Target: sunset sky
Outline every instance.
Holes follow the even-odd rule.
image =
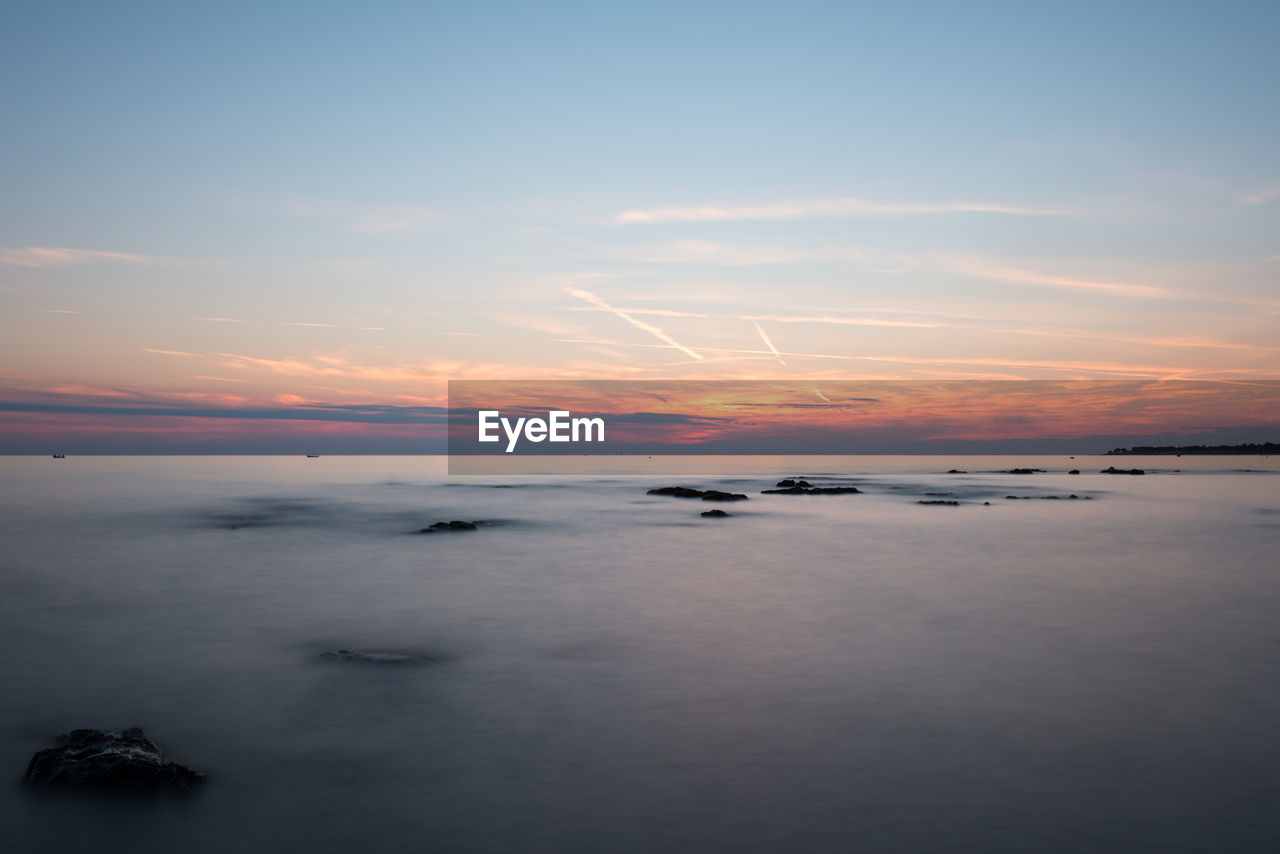
[[[0,23],[0,451],[199,449],[203,450],[410,449],[432,434],[449,379],[937,379],[1278,380],[1280,364],[1280,3],[272,3],[10,3]],[[1276,440],[1276,412],[1219,410],[1209,402],[1196,428],[1260,427],[1255,441]]]

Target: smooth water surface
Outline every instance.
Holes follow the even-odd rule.
[[[0,815],[10,851],[92,851],[861,852],[1280,851],[1280,618],[1280,464],[1258,457],[976,457],[718,458],[712,476],[447,477],[442,458],[418,457],[0,457],[0,776]],[[71,728],[142,726],[172,757],[210,773],[205,792],[185,800],[139,803],[28,794],[17,783],[32,753]],[[801,474],[817,484],[856,484],[865,495],[759,495],[778,478]],[[749,493],[751,500],[725,505],[644,494],[649,487],[678,484]],[[426,656],[431,661],[393,664],[333,660],[322,653],[339,648]],[[418,528],[448,519],[489,521],[477,531],[417,535]],[[1110,465],[1147,468],[1143,477],[1098,474]],[[705,520],[699,513],[718,505],[733,517]],[[1008,475],[1024,465],[1047,473]]]

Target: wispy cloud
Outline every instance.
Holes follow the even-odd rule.
[[[79,315],[83,313],[77,310],[55,309],[39,309],[38,311],[42,313],[70,315]]]
[[[145,352],[164,355],[184,357],[192,357],[198,354],[182,351],[152,348],[142,347],[141,350]]]
[[[31,268],[45,268],[96,262],[126,262],[143,263],[153,259],[139,254],[57,247],[28,246],[21,248],[0,248],[0,263]]]
[[[730,205],[672,206],[629,209],[615,213],[613,221],[620,224],[736,221],[745,220],[789,220],[823,218],[895,216],[949,213],[992,213],[1023,216],[1067,216],[1071,211],[982,202],[935,203],[884,203],[855,198],[818,198],[754,204]]]
[[[218,323],[227,323],[238,324],[248,322],[242,319],[225,317],[197,317],[196,320]]]
[[[1080,290],[1130,297],[1165,299],[1181,298],[1186,296],[1165,287],[1141,283],[1099,280],[1046,273],[1007,265],[997,261],[972,257],[952,257],[939,260],[934,266],[943,271],[974,278],[1010,283],[1063,289]]]
[[[1240,198],[1240,203],[1248,205],[1253,205],[1264,204],[1273,200],[1280,198],[1280,182],[1279,183],[1243,194]]]
[[[567,286],[566,291],[570,294],[617,316],[635,327],[652,335],[669,346],[679,350],[694,359],[702,360],[703,356],[691,349],[680,344],[673,338],[661,329],[654,325],[638,319],[621,310],[615,308],[593,293],[573,288]]]
[[[759,323],[753,320],[751,322],[757,332],[766,345],[773,353],[777,358],[780,364],[786,365],[785,361],[774,344]]]

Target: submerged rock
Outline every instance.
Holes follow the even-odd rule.
[[[740,493],[731,493],[719,490],[701,490],[680,486],[650,489],[646,493],[652,495],[660,495],[687,498],[695,498],[707,501],[731,501],[748,500],[748,496]]]
[[[33,756],[23,777],[23,783],[32,786],[62,789],[116,792],[190,792],[205,782],[206,775],[172,761],[166,761],[159,747],[147,737],[141,728],[133,727],[119,733],[94,729],[77,729],[58,737],[56,747],[40,750]]]
[[[346,649],[340,649],[323,653],[322,657],[328,659],[349,662],[375,664],[398,664],[427,663],[433,660],[428,657],[404,653],[384,651],[366,651]]]
[[[787,488],[771,489],[762,490],[762,494],[819,495],[861,494],[861,490],[853,486],[843,487],[804,487],[798,485]]]
[[[418,533],[427,534],[443,531],[468,531],[477,529],[477,523],[458,520],[445,522],[443,521],[435,523],[428,527],[420,529]]]
[[[727,518],[732,515],[720,509],[711,509],[713,510],[703,511],[700,515],[707,518]]]
[[[1099,473],[1110,474],[1145,475],[1145,471],[1141,469],[1130,469],[1126,470],[1122,469],[1118,469],[1113,466],[1111,466],[1103,470]]]

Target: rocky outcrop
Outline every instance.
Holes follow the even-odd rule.
[[[347,649],[337,649],[339,650],[322,653],[322,658],[345,662],[371,664],[399,664],[430,663],[432,659],[422,656],[405,653],[382,651],[367,651]]]
[[[810,488],[811,484],[807,481],[802,479],[785,479],[777,482],[775,486],[778,488],[791,488],[795,487],[806,488]]]
[[[1022,475],[1027,475],[1035,473],[1044,473],[1044,470],[1032,468],[1015,468],[1008,471],[1009,474]]]
[[[183,793],[195,790],[205,782],[206,775],[175,762],[166,760],[158,746],[147,737],[141,728],[133,727],[119,733],[94,729],[77,729],[58,737],[56,747],[40,750],[33,756],[23,777],[23,784],[40,788],[113,792],[160,793],[167,792]]]
[[[949,474],[967,474],[967,471],[955,469],[952,469],[947,472]]]
[[[718,490],[701,490],[680,486],[651,489],[646,492],[650,495],[659,495],[686,498],[695,498],[707,501],[733,501],[748,500],[748,496],[740,493],[731,493]]]
[[[916,504],[923,505],[946,506],[959,506],[961,502],[954,500],[919,500]]]
[[[709,518],[728,518],[732,515],[720,509],[714,509],[705,511],[700,514],[702,517]]]
[[[1118,469],[1113,466],[1111,466],[1103,470],[1099,473],[1122,475],[1145,475],[1145,471],[1141,469]]]
[[[853,486],[843,487],[804,487],[797,485],[792,487],[762,490],[762,494],[814,495],[862,494],[860,490]]]
[[[428,527],[420,529],[418,533],[425,534],[429,534],[438,532],[457,531],[468,531],[477,529],[477,523],[457,520],[447,522],[443,521],[435,523]]]

